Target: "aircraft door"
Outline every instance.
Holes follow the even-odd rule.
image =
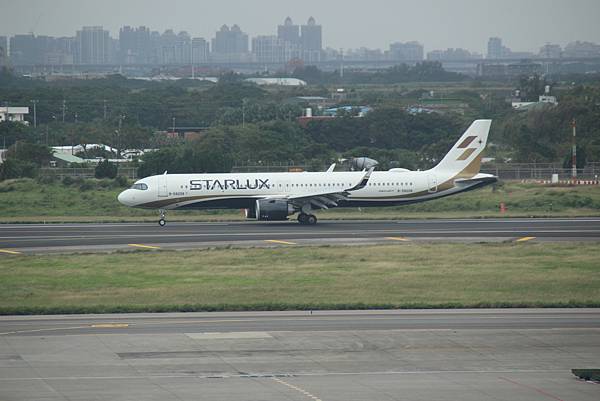
[[[159,176],[158,183],[158,196],[161,197],[167,197],[168,195],[167,178],[167,174],[164,174]]]
[[[437,192],[437,188],[438,184],[437,177],[436,178],[435,174],[431,174],[429,175],[428,176],[428,191],[429,193],[433,193]]]

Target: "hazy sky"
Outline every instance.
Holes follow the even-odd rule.
[[[250,36],[276,33],[276,27],[288,15],[297,23],[305,23],[311,14],[323,27],[324,46],[339,48],[365,47],[386,49],[391,42],[417,40],[425,45],[426,51],[451,47],[461,47],[484,53],[489,36],[501,36],[506,45],[514,50],[537,50],[546,42],[564,44],[575,40],[600,41],[600,0],[395,0],[255,0],[251,1],[233,0],[39,0],[0,0],[0,35],[32,32],[54,36],[74,36],[77,29],[84,25],[102,25],[116,38],[122,25],[145,25],[154,30],[163,31],[169,28],[188,31],[192,36],[201,36],[210,39],[222,24],[237,24]]]

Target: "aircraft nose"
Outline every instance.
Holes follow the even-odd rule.
[[[126,206],[132,206],[133,204],[133,198],[131,194],[129,189],[127,189],[119,194],[117,200],[122,204]]]

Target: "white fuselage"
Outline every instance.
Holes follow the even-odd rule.
[[[128,189],[119,196],[119,202],[134,207],[158,208],[166,210],[180,208],[242,208],[258,199],[267,198],[284,198],[318,193],[341,192],[354,186],[364,176],[365,172],[303,172],[299,173],[244,173],[214,174],[167,174],[148,177],[137,181],[146,185],[148,189]],[[366,186],[347,195],[347,202],[342,202],[341,206],[370,205],[381,205],[423,201],[467,190],[474,184],[457,185],[446,182],[452,178],[449,174],[442,174],[429,170],[425,171],[393,171],[373,172]]]

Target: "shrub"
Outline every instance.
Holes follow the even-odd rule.
[[[32,178],[37,175],[37,167],[34,163],[26,161],[15,159],[9,158],[4,161],[0,166],[0,181],[8,179],[27,177]]]
[[[62,180],[62,184],[66,186],[70,186],[73,185],[74,181],[74,179],[73,178],[69,176],[64,176]]]
[[[95,177],[99,179],[104,178],[109,178],[114,179],[117,175],[118,169],[116,165],[111,163],[106,159],[105,159],[96,166],[95,171]]]
[[[130,184],[128,179],[124,176],[117,176],[114,180],[115,186],[118,187],[123,187],[121,188],[129,187]]]
[[[94,189],[95,189],[96,186],[94,181],[90,180],[84,180],[83,183],[80,184],[79,189],[82,191],[88,191]]]
[[[56,177],[51,175],[46,175],[48,176],[39,176],[37,180],[39,184],[46,185],[54,184],[56,181]]]

